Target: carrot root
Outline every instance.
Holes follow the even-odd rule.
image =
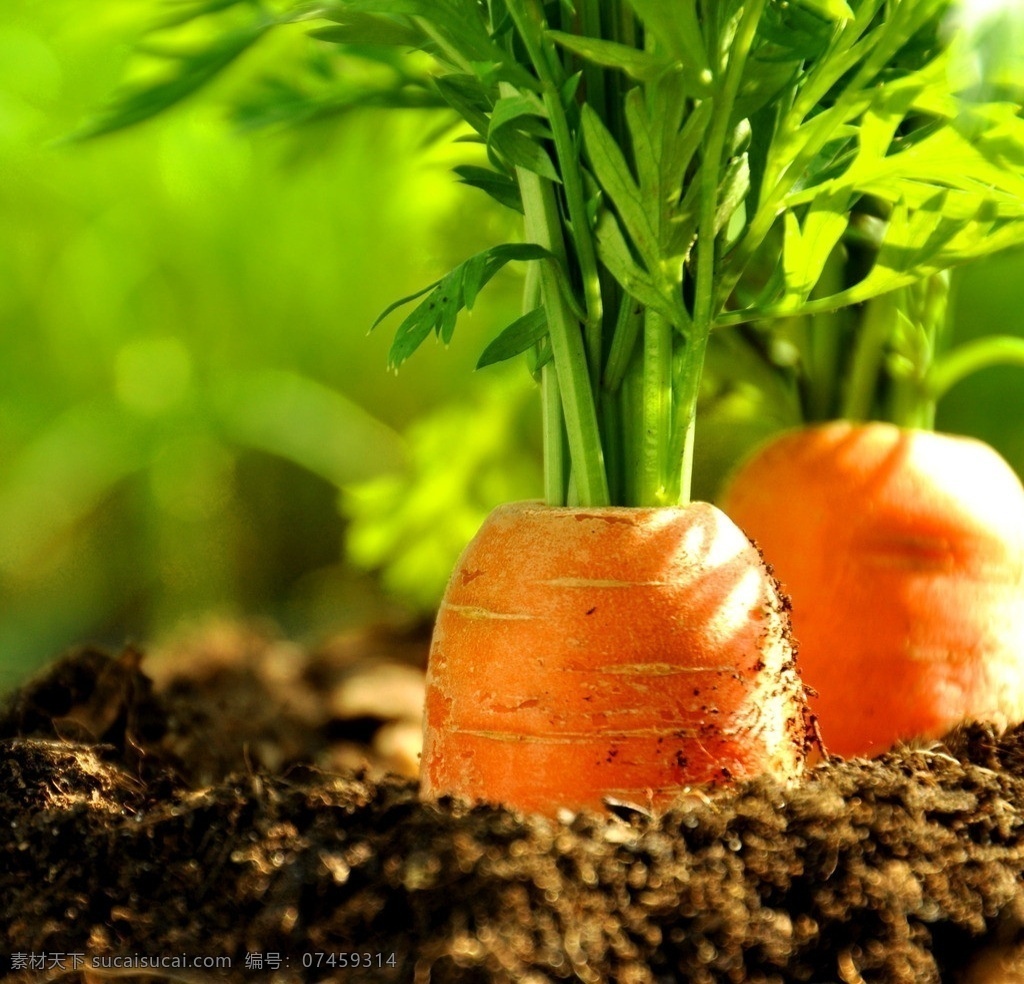
[[[421,785],[425,797],[453,794],[553,815],[560,807],[601,809],[605,796],[661,808],[694,784],[727,781],[767,771],[790,776],[799,773],[808,747],[808,721],[803,686],[795,667],[784,601],[753,547],[723,512],[705,503],[666,509],[612,508],[582,511],[515,502],[495,510],[457,564],[440,608],[430,654]]]
[[[820,695],[815,709],[829,750],[844,756],[880,753],[902,738],[939,737],[967,716],[1004,725],[1024,718],[1024,487],[1007,463],[991,448],[975,440],[900,428],[888,424],[835,422],[784,434],[764,447],[739,469],[727,487],[722,506],[756,542],[793,601],[792,616],[803,676]]]

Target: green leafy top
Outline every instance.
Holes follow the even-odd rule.
[[[488,165],[457,168],[459,179],[523,214],[526,244],[497,246],[468,260],[428,289],[398,329],[390,359],[396,367],[432,332],[449,341],[459,314],[504,264],[529,263],[526,312],[486,349],[483,365],[529,351],[545,395],[547,496],[550,502],[657,504],[686,501],[701,368],[711,332],[733,325],[756,325],[755,336],[803,318],[836,333],[833,311],[861,304],[863,327],[849,341],[847,411],[873,412],[868,379],[881,363],[910,365],[931,397],[959,371],[935,360],[942,305],[921,300],[943,296],[944,270],[1024,240],[1024,119],[1013,78],[980,79],[955,21],[956,0],[565,0],[342,0],[272,5],[254,0],[209,0],[180,5],[174,23],[223,22],[199,47],[160,50],[170,70],[123,93],[84,130],[91,135],[136,122],[196,90],[273,27],[314,20],[313,37],[334,47],[339,65],[372,64],[378,72],[353,83],[333,68],[321,72],[325,86],[307,101],[306,116],[360,105],[449,106],[467,125],[465,137],[485,147]],[[278,90],[266,99],[266,118],[303,118],[301,95]]]

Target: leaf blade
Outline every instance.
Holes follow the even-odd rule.
[[[561,47],[601,67],[616,69],[638,81],[652,81],[669,68],[671,62],[648,51],[612,41],[553,30],[549,30],[545,33]]]
[[[640,254],[649,265],[659,257],[658,237],[645,208],[644,198],[633,177],[623,151],[596,112],[584,103],[581,116],[585,148],[595,176],[611,201]]]
[[[545,311],[541,306],[518,318],[510,324],[494,339],[486,346],[475,367],[479,369],[516,357],[544,340],[548,336],[547,316]]]
[[[260,20],[245,27],[220,36],[204,49],[193,52],[181,52],[176,56],[163,52],[163,58],[172,65],[171,71],[149,83],[125,87],[115,93],[110,102],[69,136],[70,141],[82,141],[113,133],[142,123],[179,104],[211,82],[271,29],[273,23]]]
[[[416,293],[391,304],[374,322],[374,327],[399,306],[425,294],[425,298],[399,325],[388,356],[388,368],[397,369],[415,352],[432,331],[446,344],[452,339],[459,312],[472,307],[478,293],[509,261],[541,260],[554,263],[559,270],[553,254],[538,244],[513,243],[495,246],[476,254],[457,266],[444,277]],[[564,279],[564,274],[560,274],[560,284]]]

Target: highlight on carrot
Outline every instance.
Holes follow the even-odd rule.
[[[804,690],[794,663],[786,612],[775,585],[749,541],[721,511],[703,502],[679,508],[605,508],[573,510],[519,502],[496,509],[459,561],[440,608],[429,660],[422,786],[427,797],[450,793],[487,801],[500,791],[502,801],[553,816],[560,807],[601,809],[606,797],[662,809],[695,783],[722,783],[767,772],[787,778],[799,774],[809,744]]]
[[[838,421],[784,433],[754,454],[739,470],[724,494],[723,505],[763,551],[790,598],[802,673],[819,698],[815,706],[829,751],[845,756],[883,752],[900,739],[941,736],[966,717],[1006,724],[1024,719],[1024,489],[1014,471],[991,447],[979,441],[884,423]]]
[[[147,72],[83,130],[84,137],[129,125],[186,96],[273,30],[300,23],[323,47],[303,78],[332,78],[337,86],[303,104],[303,86],[287,89],[286,104],[265,106],[267,119],[313,119],[359,105],[436,113],[426,129],[474,148],[455,170],[460,180],[522,216],[523,241],[495,244],[381,315],[415,302],[396,330],[389,361],[396,370],[432,335],[446,345],[483,288],[505,267],[525,265],[523,313],[486,345],[480,367],[525,355],[543,404],[545,506],[504,506],[484,527],[456,568],[441,608],[431,657],[423,793],[459,793],[529,809],[599,804],[606,795],[664,802],[685,785],[768,771],[794,776],[802,766],[808,720],[786,633],[783,605],[756,554],[721,512],[692,500],[694,447],[706,356],[734,337],[713,383],[727,390],[740,384],[805,395],[814,419],[825,419],[839,388],[857,409],[879,364],[892,368],[883,397],[907,423],[934,335],[917,329],[934,315],[931,290],[947,268],[1024,241],[1024,123],[1003,78],[982,78],[955,0],[574,0],[336,0],[317,6],[285,0],[275,6],[201,3],[163,27],[188,31],[197,17],[225,20],[209,52],[161,42],[144,46],[145,55],[175,60],[167,72]],[[862,700],[853,670],[842,682],[851,701]],[[794,347],[807,371],[794,381]],[[849,386],[836,382],[849,354]],[[946,383],[961,370],[946,362]]]

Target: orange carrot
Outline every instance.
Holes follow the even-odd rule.
[[[515,502],[494,511],[458,561],[440,608],[430,655],[421,782],[426,797],[454,794],[499,802],[528,811],[553,814],[561,807],[601,809],[605,795],[643,805],[664,806],[691,784],[724,781],[767,771],[786,776],[799,773],[807,747],[807,717],[803,686],[795,669],[784,604],[755,550],[724,513],[705,502],[670,508],[565,508]]]
[[[879,753],[903,737],[938,737],[966,716],[1004,724],[1024,717],[1024,488],[1008,464],[992,448],[975,440],[901,428],[889,424],[837,422],[782,434],[740,467],[722,498],[723,507],[758,545],[792,600],[792,615],[803,677],[821,696],[815,708],[828,749],[842,755]]]

